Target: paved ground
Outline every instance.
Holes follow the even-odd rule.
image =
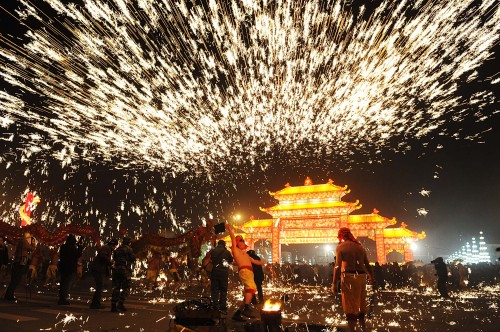
[[[126,304],[129,309],[126,313],[117,314],[109,312],[109,292],[105,293],[105,303],[108,307],[102,310],[92,310],[88,308],[91,294],[89,281],[81,281],[71,291],[71,306],[57,306],[57,289],[38,287],[32,287],[31,296],[20,286],[17,291],[18,303],[0,302],[0,331],[143,331],[148,332],[173,330],[174,306],[186,300],[197,299],[207,295],[200,286],[183,286],[177,291],[170,290],[150,292],[146,292],[137,284]],[[408,290],[386,291],[370,296],[372,312],[368,324],[373,331],[496,331],[500,326],[500,319],[498,314],[500,286],[484,287],[479,290],[453,294],[454,300],[441,301],[432,290],[412,291]],[[346,322],[342,319],[340,300],[329,295],[326,288],[318,287],[295,286],[286,288],[274,287],[265,289],[268,298],[280,299],[284,302],[282,320],[283,325],[289,331],[345,331]],[[256,325],[259,320],[250,328],[250,322],[244,323],[233,322],[230,318],[236,307],[241,294],[239,286],[231,284],[230,288],[235,290],[229,293],[230,310],[227,318],[222,317],[219,326],[213,327],[190,326],[191,330],[200,331],[259,331]]]

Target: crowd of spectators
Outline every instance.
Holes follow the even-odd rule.
[[[152,254],[150,258],[137,261],[133,278],[143,284],[145,289],[152,290],[169,286],[177,288],[182,284],[189,285],[197,284],[209,288],[209,279],[201,268],[201,264],[194,264],[188,261],[187,257],[174,257],[173,253],[161,254],[155,253],[156,262],[154,275],[156,280],[152,280],[147,273]],[[375,288],[381,290],[390,290],[407,287],[421,291],[425,291],[429,287],[435,288],[437,279],[434,264],[417,261],[401,264],[396,263],[380,264],[376,263],[374,269]],[[282,264],[267,264],[263,267],[264,277],[263,285],[271,283],[277,286],[294,284],[329,287],[332,283],[333,269],[333,263],[326,265],[312,265],[301,263],[292,264],[287,262]],[[482,263],[465,265],[457,261],[447,264],[448,276],[447,286],[449,291],[458,291],[486,285],[497,285],[500,278],[500,263]],[[50,267],[56,265],[57,255],[57,248],[51,248],[39,242],[37,250],[32,254],[40,256],[32,260],[28,266],[31,272],[27,275],[31,284],[44,285],[56,287],[55,280],[60,281],[60,272]],[[9,254],[0,265],[0,285],[6,286],[10,280],[15,246],[3,243]],[[78,264],[81,271],[78,275],[79,279],[92,276],[89,266],[95,256],[95,249],[89,246],[84,251]],[[230,281],[238,282],[238,271],[236,267],[231,267],[229,274]],[[6,250],[1,249],[3,256]]]
[[[419,261],[400,264],[395,262],[381,265],[375,262],[374,270],[375,288],[380,289],[394,289],[408,287],[423,290],[428,287],[435,287],[437,279],[436,271],[434,265],[430,263],[426,264]],[[272,280],[278,283],[293,283],[313,286],[317,285],[328,286],[332,284],[333,267],[333,263],[326,265],[316,265],[283,263],[282,265],[277,264],[267,265],[264,269],[266,280]],[[481,263],[465,265],[458,261],[447,265],[448,275],[448,290],[452,290],[468,289],[476,287],[480,285],[494,285],[498,283],[500,278],[500,264]]]

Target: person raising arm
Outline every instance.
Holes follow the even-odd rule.
[[[238,267],[238,272],[240,280],[244,286],[244,295],[242,303],[238,310],[233,315],[232,319],[236,321],[245,321],[245,319],[242,315],[253,318],[257,317],[251,308],[250,305],[253,295],[256,293],[257,289],[254,279],[252,264],[259,265],[265,265],[264,261],[254,259],[247,254],[246,249],[248,248],[242,236],[235,236],[233,226],[226,224],[226,228],[229,232],[232,244],[231,249],[234,260]]]

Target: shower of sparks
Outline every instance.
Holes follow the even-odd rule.
[[[489,116],[481,110],[495,98],[490,91],[481,91],[465,100],[457,93],[459,86],[476,78],[478,67],[489,58],[499,35],[497,2],[492,0],[470,7],[474,1],[384,1],[367,19],[364,6],[354,12],[345,1],[324,1],[231,2],[211,0],[204,4],[164,0],[113,0],[105,1],[83,0],[82,6],[55,0],[46,2],[56,14],[48,19],[40,9],[29,1],[22,2],[14,15],[27,25],[34,19],[42,27],[29,29],[25,45],[7,35],[2,35],[0,52],[1,76],[10,86],[19,88],[18,93],[0,92],[1,122],[8,131],[14,124],[24,123],[37,133],[19,135],[26,144],[24,154],[28,158],[47,152],[67,166],[75,160],[102,161],[124,168],[168,169],[177,172],[196,170],[210,173],[249,161],[254,164],[261,155],[278,147],[295,150],[305,143],[311,144],[319,152],[349,158],[353,146],[366,153],[374,146],[402,151],[408,148],[404,137],[422,138],[433,132],[450,135],[444,126],[446,121],[459,121],[472,114],[479,121]],[[41,104],[29,103],[28,94],[42,98]],[[401,138],[395,147],[388,141],[394,137]],[[60,148],[54,149],[52,142],[60,143]]]
[[[483,132],[471,133],[461,127],[463,121],[485,122],[492,115],[491,106],[496,101],[493,92],[498,77],[483,78],[478,89],[481,66],[490,59],[500,36],[498,1],[382,1],[376,8],[358,7],[344,0],[316,1],[302,0],[254,1],[116,0],[35,1],[19,1],[17,10],[1,8],[4,15],[16,19],[25,36],[13,36],[5,32],[0,33],[0,126],[4,133],[0,138],[7,146],[7,153],[0,155],[0,168],[12,170],[16,164],[24,165],[26,179],[38,175],[49,178],[55,160],[63,168],[62,177],[65,181],[77,178],[81,182],[62,196],[46,202],[48,207],[37,221],[57,223],[98,219],[101,233],[116,220],[119,231],[123,217],[139,220],[141,233],[148,216],[161,214],[177,230],[184,232],[191,229],[190,220],[179,220],[169,203],[184,196],[184,206],[215,204],[219,198],[201,193],[188,195],[186,187],[165,189],[170,178],[176,178],[181,174],[234,184],[234,178],[247,178],[246,174],[258,173],[266,180],[274,163],[300,164],[303,159],[328,161],[339,168],[349,169],[361,159],[369,163],[380,161],[384,152],[406,153],[418,141],[427,144],[438,136],[477,140]],[[91,187],[98,181],[90,170],[84,180],[79,179],[79,170],[94,165],[104,165],[114,169],[160,171],[163,188],[126,174],[127,187],[118,212],[108,214],[96,202],[101,193]],[[11,201],[1,212],[0,219],[11,220],[18,203]],[[109,190],[110,196],[120,191],[121,182],[114,180]],[[75,195],[83,187],[82,202],[65,197]],[[5,188],[12,179],[5,177],[0,184]],[[146,189],[141,199],[137,189],[141,185]],[[42,187],[41,180],[30,183]]]

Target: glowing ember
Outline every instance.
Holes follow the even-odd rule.
[[[78,318],[71,313],[69,314],[65,314],[65,317],[59,322],[55,324],[57,325],[62,323],[63,325],[64,326],[69,323],[78,320],[76,319],[80,319],[81,321],[81,317],[79,318]]]

